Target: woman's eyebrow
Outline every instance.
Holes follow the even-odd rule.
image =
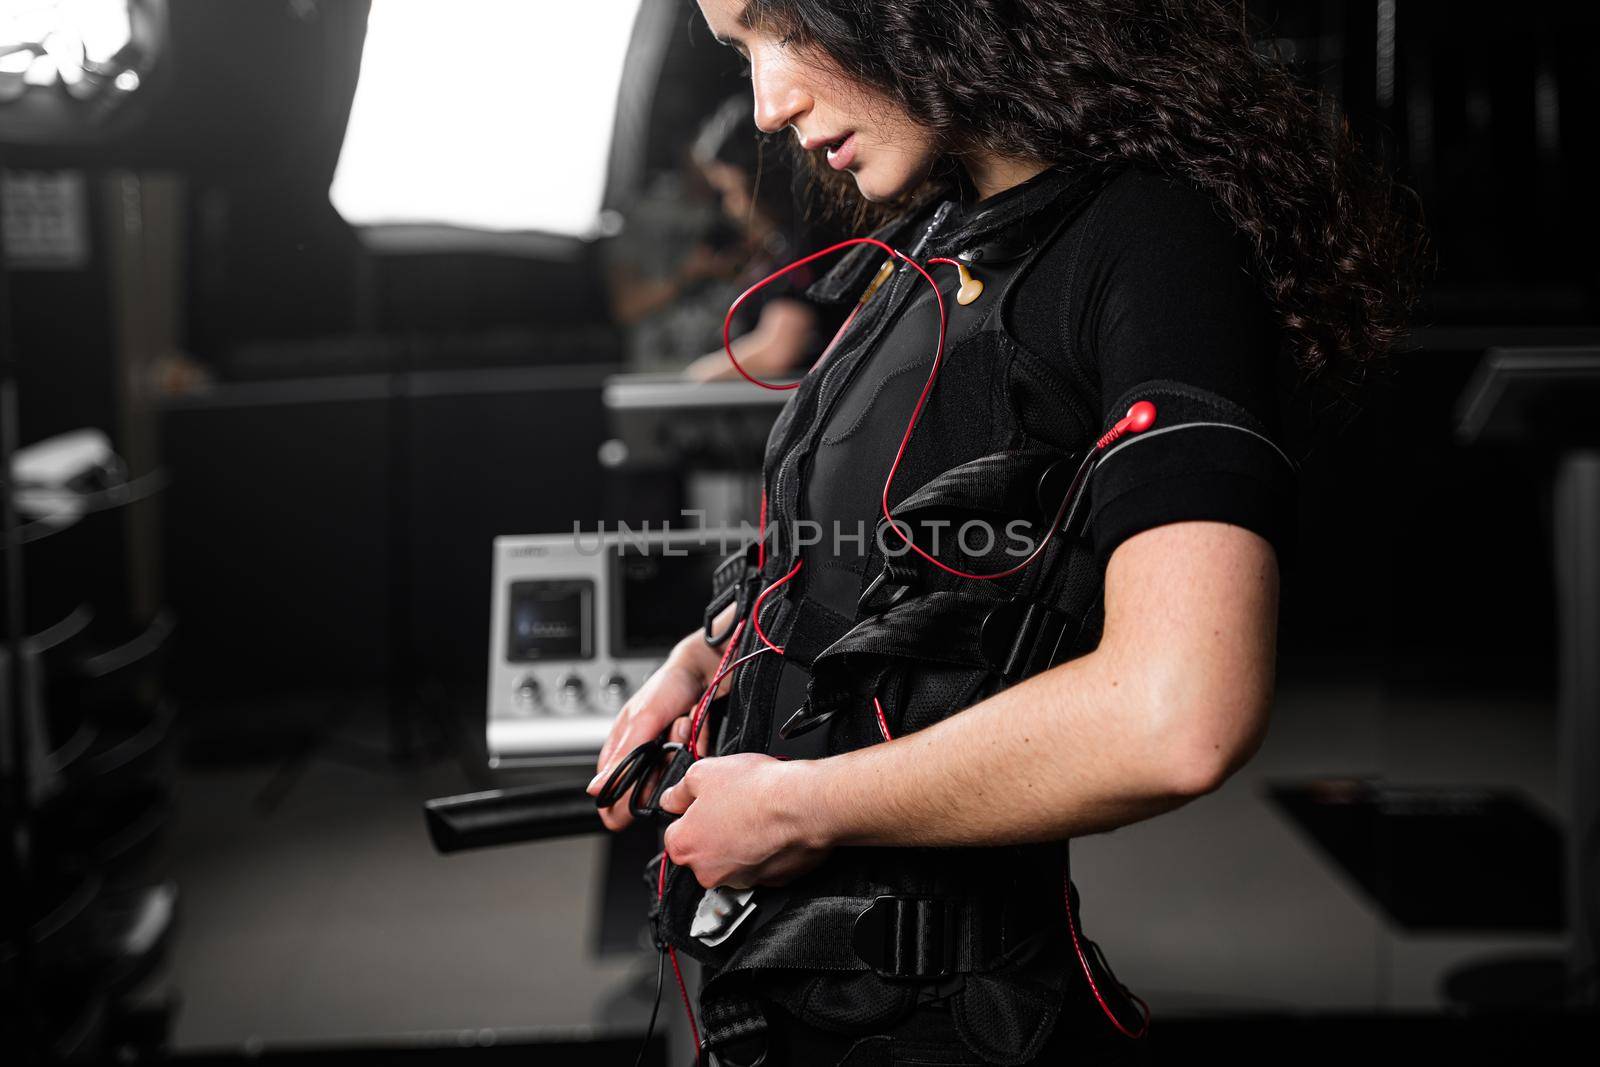
[[[736,20],[738,26],[743,29],[749,29],[753,28],[751,19],[752,13],[751,5],[747,3],[742,8]],[[740,42],[724,33],[713,31],[713,37],[719,43],[730,48],[737,50],[742,47]]]

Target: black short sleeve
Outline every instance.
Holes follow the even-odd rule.
[[[1158,407],[1155,427],[1108,450],[1092,483],[1088,533],[1102,562],[1121,542],[1144,530],[1172,522],[1209,519],[1239,525],[1262,535],[1282,556],[1291,548],[1295,510],[1295,470],[1282,449],[1276,367],[1280,356],[1280,336],[1261,286],[1251,274],[1248,245],[1208,195],[1179,182],[1135,169],[1116,177],[1088,208],[1077,229],[1069,296],[1070,354],[1100,389],[1102,430],[1114,424],[1135,400],[1148,399]]]

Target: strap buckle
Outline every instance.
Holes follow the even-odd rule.
[[[612,807],[627,793],[630,813],[636,818],[664,815],[669,820],[677,817],[660,809],[661,796],[684,777],[693,758],[684,744],[665,741],[663,735],[640,744],[618,763],[603,785],[595,800],[596,808]]]
[[[780,725],[778,733],[781,739],[790,740],[810,732],[828,722],[834,715],[833,710],[815,711],[809,698]]]
[[[913,591],[918,579],[918,573],[913,565],[885,557],[883,567],[863,591],[858,600],[857,611],[862,616],[877,615],[902,602]],[[887,586],[891,588],[880,596],[880,592]]]
[[[1039,601],[1014,599],[999,604],[988,613],[981,626],[979,636],[980,649],[992,668],[1009,681],[1032,675],[1060,663],[1082,625],[1072,626],[1073,616]]]
[[[707,644],[715,647],[726,641],[739,621],[746,615],[759,582],[759,542],[753,542],[725,558],[717,567],[712,576],[712,598],[705,608],[703,616],[703,635]],[[731,603],[738,603],[734,617],[725,629],[718,633],[713,630],[715,618]]]
[[[1070,491],[1082,457],[1077,453],[1069,453],[1048,465],[1041,473],[1036,484],[1034,502],[1041,520],[1046,523],[1052,522],[1063,500]]]
[[[858,957],[881,976],[894,979],[929,979],[949,976],[957,970],[956,905],[948,899],[914,896],[879,896],[855,919],[851,940],[852,948]]]

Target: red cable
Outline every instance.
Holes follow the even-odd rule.
[[[680,967],[675,947],[669,945],[669,956],[680,993],[684,1003],[686,1012],[695,1044],[698,1062],[703,1052],[700,1035],[693,1010],[691,1000]]]
[[[774,281],[818,259],[825,257],[845,248],[868,243],[881,249],[893,258],[899,258],[916,266],[912,261],[882,241],[869,237],[856,237],[839,242],[794,262],[755,282],[733,301],[725,317],[723,329],[724,349],[736,371],[747,380],[761,387],[776,390],[790,390],[798,387],[799,381],[780,384],[769,383],[750,375],[736,359],[731,346],[731,331],[732,321],[738,310],[747,299]],[[928,277],[925,271],[918,267],[919,272]],[[839,339],[836,333],[834,344]],[[832,350],[832,343],[827,351]]]
[[[1047,546],[1061,522],[1069,501],[1064,497],[1043,539],[1022,562],[999,572],[980,574],[964,571],[941,562],[915,544],[895,520],[888,500],[891,488],[917,424],[942,367],[947,330],[948,314],[943,295],[930,273],[915,261],[875,238],[851,238],[807,256],[756,282],[734,301],[725,317],[723,335],[725,352],[739,374],[756,385],[775,390],[795,389],[800,383],[772,384],[756,379],[744,370],[733,354],[730,337],[732,318],[746,299],[781,276],[843,248],[859,244],[873,244],[913,268],[932,288],[939,315],[938,339],[932,366],[916,401],[885,480],[880,498],[881,511],[896,536],[923,560],[951,575],[972,580],[993,580],[1013,575],[1031,564]],[[1118,1020],[1101,994],[1081,945],[1072,914],[1069,875],[1063,867],[1063,883],[1069,931],[1077,955],[1091,989],[1104,1014],[1121,1033],[1133,1039],[1145,1035],[1151,1017],[1147,1003],[1124,987],[1123,992],[1143,1009],[1143,1018],[1137,1032],[1131,1031]],[[756,600],[751,613],[752,627],[767,649],[782,654],[783,650],[769,639],[760,625],[759,613],[767,595],[790,580],[801,569],[799,560],[789,572],[762,591]],[[1094,443],[1096,450],[1103,450],[1130,429],[1128,417]],[[892,739],[880,700],[875,694],[873,702],[880,731],[886,741]],[[761,505],[762,546],[757,557],[764,563],[764,538],[767,501],[764,490]],[[854,310],[824,352],[824,358],[831,352],[854,317]],[[935,256],[929,263],[961,266],[955,259]],[[1135,432],[1149,426],[1147,420]],[[697,1052],[700,1040],[696,1029]],[[672,961],[677,971],[676,953]]]
[[[943,563],[919,547],[902,531],[889,506],[889,494],[912,435],[941,369],[946,338],[948,314],[943,295],[931,274],[920,264],[876,238],[850,238],[806,256],[755,282],[736,298],[725,317],[723,335],[725,352],[738,373],[752,383],[768,389],[783,390],[796,388],[800,382],[774,384],[758,379],[746,372],[733,353],[731,345],[731,328],[733,317],[745,301],[770,283],[807,264],[845,248],[860,244],[869,244],[882,249],[892,258],[900,260],[915,270],[932,289],[939,315],[939,333],[934,360],[901,439],[881,494],[881,509],[891,528],[906,546],[927,562],[954,576],[975,580],[994,580],[1014,574],[1031,564],[1049,543],[1064,512],[1065,501],[1046,535],[1027,558],[1014,566],[992,574],[978,574],[961,570]],[[858,304],[825,351],[824,356],[831,352],[862,305]],[[764,540],[766,497],[763,491],[760,560],[764,562]],[[955,259],[937,256],[929,262],[960,266]],[[763,634],[758,624],[755,629],[768,646],[778,650]]]
[[[1102,1011],[1118,1031],[1132,1039],[1142,1038],[1148,1030],[1150,1011],[1147,1004],[1135,994],[1123,987],[1122,991],[1143,1009],[1142,1020],[1136,1032],[1128,1030],[1112,1011],[1101,993],[1093,976],[1091,968],[1081,946],[1073,917],[1070,890],[1070,878],[1067,868],[1063,864],[1063,891],[1066,904],[1067,922],[1074,948],[1092,992]]]
[[[874,694],[873,701],[876,717],[883,739],[886,741],[892,740],[890,730],[887,723],[885,714],[879,698]]]
[[[880,500],[882,513],[897,537],[923,560],[951,575],[972,580],[995,580],[1017,573],[1032,563],[1050,542],[1069,502],[1064,498],[1045,536],[1029,555],[1018,564],[998,572],[978,574],[947,565],[916,545],[895,520],[889,504],[889,493],[924,407],[942,367],[949,314],[942,293],[932,276],[922,265],[876,238],[858,237],[839,242],[796,261],[757,281],[736,298],[725,317],[723,335],[725,352],[739,374],[756,385],[775,390],[795,389],[800,383],[772,384],[753,377],[740,365],[731,348],[731,326],[734,315],[745,300],[772,282],[805,265],[847,247],[862,244],[874,245],[916,270],[933,291],[939,315],[939,332],[933,364],[908,421],[884,484]],[[1125,419],[1095,443],[1096,450],[1103,450],[1129,429]],[[832,351],[862,305],[858,304],[825,351],[825,356]],[[763,490],[759,558],[764,563],[764,536],[767,499]],[[963,267],[957,260],[947,257],[933,257],[929,263]],[[755,629],[769,647],[782,652],[764,637],[758,622]]]
[[[758,524],[758,571],[764,567],[766,556],[766,549],[765,536],[768,502],[766,491],[763,484],[760,501]]]
[[[743,656],[722,668],[712,679],[709,690],[714,691],[715,687],[738,667],[762,654],[769,652],[771,648],[761,647]],[[699,726],[692,724],[690,751],[692,757],[696,746],[692,743],[697,739]],[[702,699],[708,707],[709,703],[703,694]]]
[[[914,407],[885,481],[881,497],[881,510],[890,527],[906,546],[927,562],[951,575],[973,580],[995,580],[1017,573],[1033,562],[1049,543],[1064,514],[1067,502],[1064,498],[1044,538],[1024,560],[1012,567],[989,574],[978,574],[961,570],[941,562],[915,544],[901,528],[893,516],[889,504],[890,490],[928,396],[942,367],[947,314],[942,294],[930,275],[917,264],[908,260],[933,288],[940,315],[940,329],[935,358],[928,377]],[[956,260],[946,257],[935,257],[928,262],[961,266]]]
[[[688,743],[688,748],[691,762],[696,758],[696,743],[703,719],[717,687],[725,673],[728,660],[737,645],[745,622],[741,620],[736,623],[725,644],[725,648],[713,678],[697,703],[691,719]]]
[[[751,620],[753,628],[759,639],[771,650],[782,656],[783,648],[774,644],[765,633],[760,624],[760,611],[767,596],[791,580],[800,569],[803,561],[799,559],[787,573],[767,587],[757,597],[751,610]]]
[[[1142,1021],[1136,1032],[1128,1030],[1112,1011],[1100,991],[1087,958],[1081,947],[1072,912],[1070,890],[1070,877],[1064,865],[1063,870],[1063,883],[1068,925],[1074,949],[1092,992],[1102,1011],[1114,1026],[1127,1037],[1134,1039],[1142,1038],[1147,1031],[1150,1019],[1150,1011],[1146,1002],[1124,987],[1122,991],[1143,1009]],[[873,702],[876,719],[884,741],[891,741],[892,737],[880,699],[874,694]]]
[[[698,1064],[702,1051],[701,1040],[692,1004],[681,970],[675,946],[668,945],[667,950],[684,1005],[696,1048],[696,1061]],[[659,906],[664,898],[664,887],[668,861],[664,848],[658,871],[658,880],[657,889]]]
[[[757,655],[764,653],[769,649],[763,648],[738,659],[731,665],[727,662],[737,644],[744,624],[742,619],[735,626],[728,639],[717,669],[698,702],[692,717],[687,748],[691,762],[696,759],[697,740],[709,703],[722,679],[736,667]],[[667,949],[696,1047],[697,1063],[702,1051],[701,1042],[692,1004],[682,973],[675,946],[668,945]],[[665,877],[669,861],[664,847],[658,871],[658,907],[664,897]]]
[[[744,624],[741,620],[730,635],[717,670],[701,696],[692,718],[687,748],[692,762],[696,758],[697,738],[711,699],[721,681],[737,667],[745,662],[769,651],[769,648],[760,648],[730,663],[728,659],[736,645]],[[694,1039],[698,1058],[702,1052],[701,1041],[691,999],[683,977],[675,946],[668,945],[667,950]],[[664,897],[665,878],[669,860],[663,848],[657,883],[658,906]]]
[[[771,648],[763,647],[750,652],[729,664],[714,677],[713,682],[718,683],[725,677],[730,674],[738,667],[760,655],[770,652]]]

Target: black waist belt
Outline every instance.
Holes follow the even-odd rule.
[[[857,958],[885,978],[919,980],[984,970],[1024,941],[1065,920],[1062,901],[1051,903],[1035,898],[952,898],[884,895],[875,898],[855,915],[851,928],[851,949]]]
[[[1051,893],[1048,883],[1025,892],[967,897],[945,897],[921,895],[818,896],[784,909],[707,987],[702,1005],[706,1044],[713,1049],[725,1044],[759,1044],[766,1024],[746,982],[764,971],[873,972],[893,985],[918,983],[991,970],[1038,936],[1066,929],[1065,904],[1059,892]],[[1072,907],[1078,908],[1075,886]]]

